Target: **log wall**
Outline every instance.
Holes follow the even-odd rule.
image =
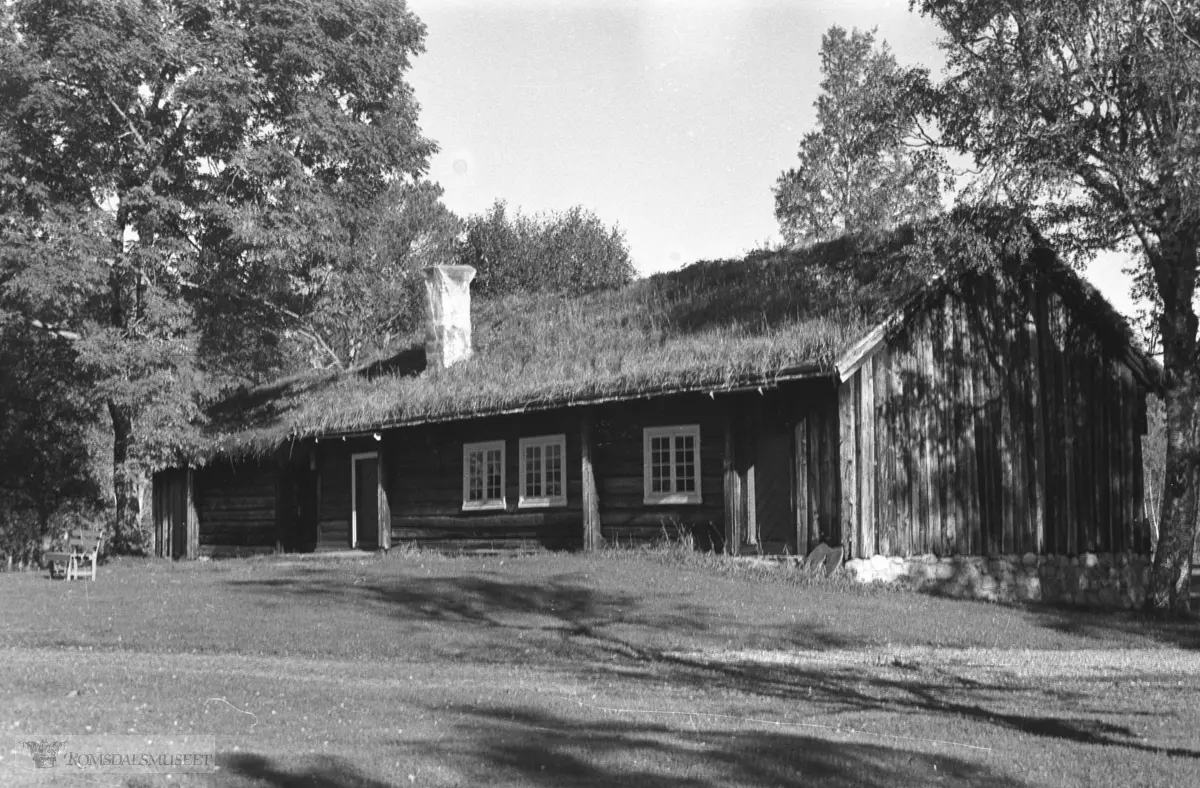
[[[220,462],[194,471],[194,496],[199,529],[199,548],[202,553],[222,552],[227,549],[273,549],[280,537],[277,528],[277,510],[276,501],[279,472],[273,461],[259,462],[240,463],[236,467]]]
[[[853,556],[1058,554],[1148,552],[1150,534],[1143,517],[1141,436],[1145,431],[1145,391],[1126,362],[1050,289],[998,290],[993,282],[980,280],[928,307],[841,384],[839,395],[839,445],[842,493],[841,523]]]
[[[388,433],[384,441],[386,456],[386,485],[391,515],[393,543],[434,543],[443,547],[478,548],[512,546],[539,546],[553,548],[574,548],[582,546],[582,487],[581,483],[580,414],[577,410],[563,410],[540,414],[490,418],[414,427]],[[519,508],[519,439],[554,434],[565,434],[566,444],[564,467],[567,497],[567,506],[543,508]],[[505,504],[505,510],[463,511],[463,444],[499,440],[505,440]]]
[[[612,404],[597,408],[595,432],[595,469],[602,536],[607,543],[626,546],[649,542],[667,535],[674,539],[683,534],[692,534],[700,546],[720,548],[723,543],[724,516],[723,463],[725,432],[723,402],[699,393]],[[700,428],[699,469],[701,504],[649,505],[644,503],[643,448],[643,428],[697,423]]]

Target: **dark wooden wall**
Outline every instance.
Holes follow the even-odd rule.
[[[219,463],[197,472],[202,540],[207,548],[283,547],[289,550],[342,550],[350,548],[352,454],[378,451],[382,476],[379,511],[394,543],[434,544],[448,548],[533,547],[576,549],[584,546],[583,440],[590,435],[598,533],[607,544],[628,546],[691,535],[699,548],[739,552],[804,553],[819,541],[839,540],[836,389],[828,379],[765,390],[716,395],[690,394],[386,430],[378,442],[369,435],[293,444],[261,462]],[[702,500],[697,504],[648,505],[644,501],[643,428],[686,424],[700,425],[699,476]],[[520,438],[564,434],[567,505],[559,507],[519,508],[519,444]],[[506,441],[506,510],[462,511],[463,443]],[[795,461],[797,446],[802,444],[803,460]]]
[[[194,493],[199,529],[200,552],[220,552],[226,549],[273,548],[281,538],[277,525],[277,488],[280,474],[275,460],[242,462],[234,466],[221,461],[194,471]]]
[[[1002,291],[987,280],[975,280],[959,294],[949,295],[916,317],[903,332],[874,353],[839,388],[842,526],[853,555],[1076,553],[1149,550],[1149,535],[1142,516],[1141,436],[1145,430],[1145,393],[1116,348],[1106,347],[1087,322],[1047,288]]]
[[[646,543],[667,535],[674,538],[691,533],[704,548],[723,544],[724,510],[723,480],[724,416],[723,402],[702,394],[690,394],[611,404],[597,408],[595,467],[602,535],[609,544],[628,545]],[[697,423],[700,428],[699,474],[701,493],[701,504],[649,505],[644,503],[643,446],[643,428]]]
[[[160,471],[154,474],[152,489],[152,516],[154,524],[154,543],[152,547],[152,555],[167,558],[196,558],[199,553],[199,526],[194,495],[194,471],[188,467]]]
[[[318,459],[318,529],[317,550],[344,550],[350,548],[351,483],[350,457],[355,450],[368,450],[362,446],[351,446],[349,441],[325,440],[315,445]]]
[[[580,450],[580,411],[563,410],[544,413],[489,418],[420,426],[388,432],[384,440],[386,455],[386,485],[391,514],[393,542],[437,543],[441,546],[468,548],[512,546],[541,546],[553,548],[573,548],[582,545],[582,500]],[[519,509],[519,439],[564,433],[566,441],[564,467],[567,496],[567,506]],[[462,511],[463,444],[499,440],[505,440],[505,488],[506,510]]]
[[[837,389],[829,378],[782,384],[779,388],[720,396],[724,418],[726,450],[725,511],[726,532],[734,553],[805,554],[822,541],[836,545],[840,540],[838,452]]]
[[[805,555],[822,542],[835,545],[843,541],[841,475],[839,471],[839,430],[837,390],[831,382],[823,381],[797,390],[795,396],[803,406],[802,415],[793,431],[794,456],[797,464],[796,473],[797,553]]]

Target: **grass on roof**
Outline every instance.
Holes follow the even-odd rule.
[[[652,276],[620,289],[571,298],[550,294],[511,296],[472,304],[474,356],[449,370],[423,371],[423,337],[412,336],[402,343],[391,361],[352,372],[304,375],[234,397],[223,404],[214,422],[215,444],[231,454],[267,452],[288,438],[371,429],[377,426],[673,390],[732,386],[769,380],[783,373],[830,371],[834,360],[917,287],[917,278],[907,268],[901,239],[861,249],[844,240],[797,252],[761,253],[739,260],[696,263],[680,271]]]

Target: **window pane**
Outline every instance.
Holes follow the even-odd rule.
[[[562,447],[559,443],[548,444],[544,447],[545,455],[545,477],[546,495],[550,497],[560,497],[562,493]]]
[[[669,436],[653,436],[651,440],[651,491],[656,493],[671,492],[671,444]]]
[[[542,497],[541,446],[534,445],[525,447],[525,488],[524,493],[525,497]]]
[[[675,439],[675,463],[676,491],[683,492],[695,492],[695,460],[694,435],[677,435]]]
[[[496,449],[487,450],[486,465],[486,500],[497,500],[501,498],[503,493],[502,488],[501,469],[502,455],[500,450]]]
[[[483,458],[481,452],[473,451],[468,454],[468,501],[479,501],[483,500],[483,471],[482,464]]]

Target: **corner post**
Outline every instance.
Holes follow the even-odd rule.
[[[738,469],[736,452],[737,434],[735,413],[731,401],[725,400],[723,411],[725,433],[723,463],[724,489],[724,524],[725,550],[728,555],[739,555],[743,532],[743,518],[745,511],[742,480]]]
[[[584,551],[593,551],[599,548],[601,541],[601,524],[599,512],[599,503],[594,470],[594,430],[595,416],[592,408],[584,408],[580,425],[582,499],[583,545]]]
[[[387,451],[388,443],[386,439],[380,440],[376,457],[377,477],[377,511],[378,515],[377,530],[377,543],[380,549],[387,551],[391,546],[391,512],[387,489],[388,473]]]
[[[195,559],[199,557],[199,534],[198,517],[194,492],[194,469],[188,467],[185,472],[186,547],[184,556],[188,559]]]

